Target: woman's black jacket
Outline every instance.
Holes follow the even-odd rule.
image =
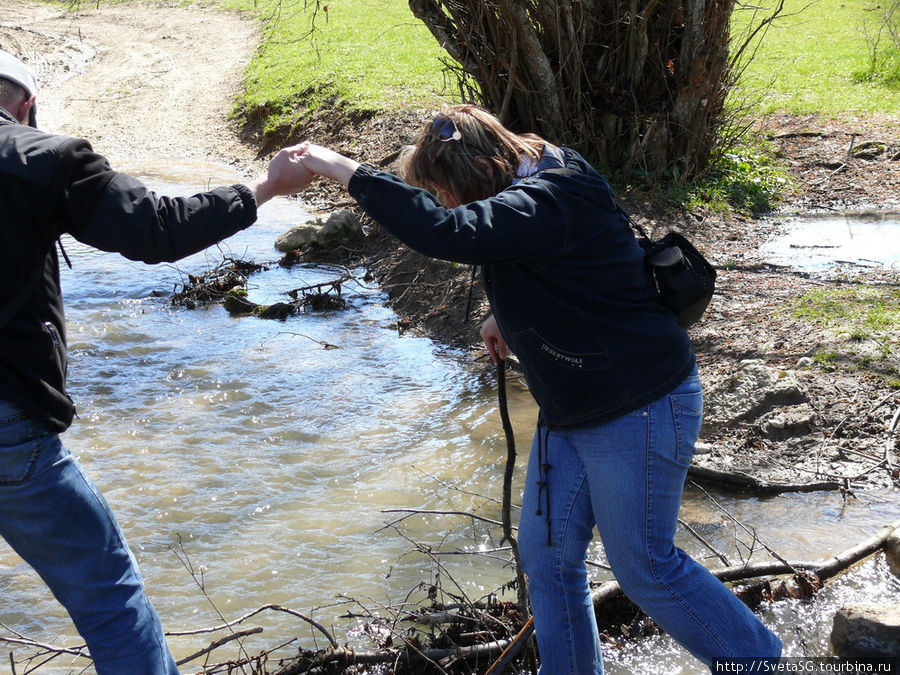
[[[546,152],[536,172],[493,197],[451,209],[444,208],[429,192],[408,185],[393,175],[361,165],[349,181],[349,193],[385,229],[416,250],[431,257],[483,266],[486,291],[503,337],[522,364],[530,390],[540,407],[542,420],[550,427],[583,426],[605,422],[648,404],[675,388],[696,366],[688,335],[678,325],[675,315],[662,305],[644,269],[643,254],[607,183],[575,151]]]
[[[45,133],[19,123],[0,107],[0,287],[0,398],[16,403],[56,433],[69,427],[75,407],[65,391],[66,363],[65,323],[55,242],[64,233],[101,250],[118,252],[131,259],[151,263],[176,260],[198,251],[250,225],[256,219],[256,201],[250,189],[243,185],[219,188],[188,198],[158,197],[133,177],[113,171],[104,157],[93,152],[88,141]]]

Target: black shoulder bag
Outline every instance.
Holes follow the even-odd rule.
[[[658,241],[650,238],[622,207],[610,190],[609,196],[615,207],[627,220],[639,235],[637,239],[645,254],[645,268],[657,290],[661,303],[677,315],[679,326],[688,328],[699,320],[712,299],[716,275],[715,269],[693,245],[682,235],[671,231]],[[565,167],[557,169],[549,169],[544,172],[569,176],[580,175],[579,171]]]
[[[653,240],[620,206],[620,211],[639,235],[637,239],[645,254],[645,267],[658,292],[661,302],[677,315],[679,325],[685,329],[697,322],[705,311],[713,296],[716,276],[716,271],[700,252],[682,235],[676,232],[669,232],[660,240]]]

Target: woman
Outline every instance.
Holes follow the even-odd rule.
[[[702,395],[689,339],[672,314],[660,304],[643,267],[643,255],[605,180],[574,151],[552,145],[537,136],[514,134],[487,112],[470,104],[446,107],[423,131],[405,163],[407,182],[316,145],[300,145],[299,157],[309,170],[342,183],[365,211],[392,234],[416,250],[431,257],[483,266],[484,282],[493,313],[481,329],[485,344],[495,361],[511,351],[518,356],[540,412],[527,472],[518,544],[529,587],[543,673],[603,673],[600,644],[589,591],[584,559],[596,524],[612,569],[624,592],[688,650],[708,666],[716,658],[778,658],[782,643],[726,587],[673,544],[682,489],[701,423]]]

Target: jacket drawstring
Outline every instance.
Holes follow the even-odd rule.
[[[545,520],[547,527],[547,545],[552,546],[550,510],[549,475],[552,466],[549,462],[549,430],[540,419],[538,423],[537,436],[538,486],[537,505],[536,515],[545,515]],[[546,508],[542,511],[541,506],[541,495],[545,495]]]
[[[57,238],[57,244],[69,269],[73,268],[72,264],[63,246],[61,238]]]

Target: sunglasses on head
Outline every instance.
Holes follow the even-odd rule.
[[[433,121],[431,125],[431,132],[440,142],[447,142],[452,140],[461,141],[462,135],[451,118],[443,114],[439,114]]]

